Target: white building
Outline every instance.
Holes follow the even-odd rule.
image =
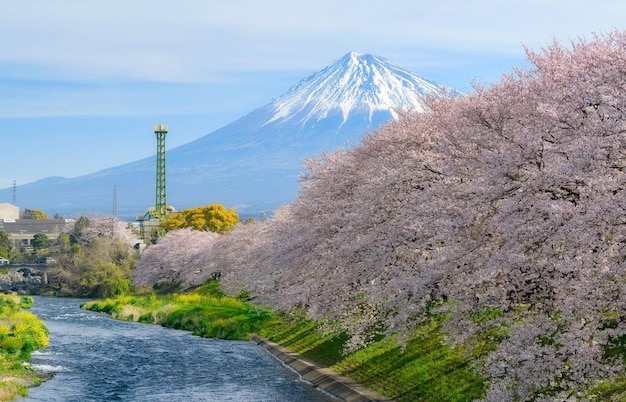
[[[0,203],[0,219],[3,220],[15,220],[19,219],[19,207],[16,206],[8,203]]]

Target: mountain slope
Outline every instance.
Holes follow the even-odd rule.
[[[302,159],[357,141],[367,130],[378,127],[404,109],[423,111],[422,95],[458,95],[456,91],[425,80],[378,56],[349,53],[320,71],[302,80],[284,94],[228,125],[195,141],[167,151],[166,159],[168,203],[179,209],[212,203],[221,203],[244,214],[255,214],[273,209],[292,200],[297,191]],[[116,189],[118,213],[125,216],[139,214],[154,204],[156,161],[151,157],[72,179],[50,178],[18,187],[21,208],[41,209],[50,214],[59,213],[66,215],[111,211],[114,185]],[[10,189],[0,190],[0,197],[8,198]],[[170,135],[175,135],[175,127],[170,127]]]
[[[403,69],[381,57],[370,55],[362,55],[352,52],[315,74],[302,81],[287,92],[270,103],[267,108],[273,111],[274,115],[268,122],[280,121],[284,123],[306,124],[310,120],[321,120],[334,113],[341,113],[343,124],[349,119],[351,113],[367,112],[371,122],[375,112],[391,112],[396,118],[394,108],[413,108],[417,111],[423,111],[422,95],[440,94],[445,88],[425,80],[418,76]]]

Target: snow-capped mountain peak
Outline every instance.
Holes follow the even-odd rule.
[[[349,53],[327,67],[299,82],[287,92],[227,125],[191,142],[167,151],[168,204],[180,209],[216,203],[235,208],[239,213],[252,214],[269,211],[294,199],[298,190],[304,159],[358,143],[369,130],[378,128],[394,117],[397,110],[424,111],[421,95],[460,95],[457,91],[425,80],[381,57],[365,54]],[[70,179],[45,179],[19,187],[22,205],[32,205],[47,212],[75,216],[77,211],[110,211],[110,190],[116,188],[118,212],[134,217],[149,208],[154,200],[154,156]],[[11,199],[11,189],[0,190],[0,197]]]
[[[302,80],[280,97],[276,98],[268,105],[271,117],[266,123],[279,122],[286,119],[293,123],[294,118],[298,119],[298,123],[303,125],[310,121],[314,122],[327,118],[330,114],[340,113],[344,123],[349,117],[356,109],[360,112],[368,111],[371,115],[378,111],[389,111],[395,119],[397,109],[409,109],[419,112],[424,111],[423,95],[443,96],[456,93],[452,89],[430,82],[404,69],[384,58],[375,55],[350,52],[323,69]]]

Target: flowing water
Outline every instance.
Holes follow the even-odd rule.
[[[33,352],[31,363],[37,368],[53,373],[53,378],[40,386],[29,389],[29,397],[19,399],[26,401],[169,401],[266,401],[270,402],[338,401],[331,396],[313,388],[272,356],[252,342],[214,340],[192,336],[189,332],[169,329],[154,325],[116,321],[103,314],[79,309],[82,300],[71,299],[35,297],[32,312],[44,321],[49,330],[50,344],[48,348]]]

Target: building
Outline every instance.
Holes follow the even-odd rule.
[[[13,246],[22,250],[31,248],[33,239],[36,234],[41,233],[46,235],[53,242],[57,240],[61,233],[68,233],[73,230],[75,222],[71,219],[26,219],[6,220],[0,219],[0,230],[7,232],[11,241]]]
[[[74,228],[75,221],[72,219],[19,219],[19,207],[6,203],[0,203],[0,231],[4,231],[8,233],[12,246],[21,250],[30,249],[32,246],[32,241],[35,235],[40,233],[44,234],[53,242],[57,240],[61,233],[70,233]]]
[[[8,203],[0,203],[0,220],[15,220],[19,219],[19,207],[16,206]]]

